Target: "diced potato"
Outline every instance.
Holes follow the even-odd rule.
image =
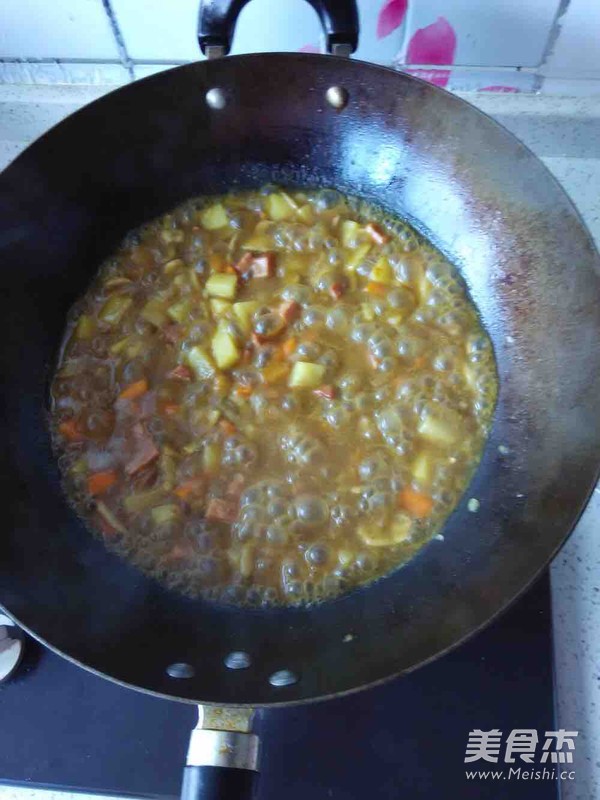
[[[238,280],[237,275],[228,273],[219,273],[210,276],[206,283],[206,290],[209,296],[220,298],[227,300],[233,300],[236,293]]]
[[[169,275],[174,273],[181,269],[185,268],[185,263],[182,259],[176,258],[168,261],[164,264],[163,269],[165,274]]]
[[[215,373],[215,368],[214,363],[209,353],[203,348],[199,346],[194,346],[187,352],[187,362],[194,372],[198,381],[212,377]]]
[[[304,223],[311,226],[314,222],[314,212],[312,206],[309,204],[305,204],[298,209],[297,215],[300,220]]]
[[[259,252],[269,251],[273,249],[273,241],[269,233],[272,227],[272,222],[268,220],[262,220],[255,226],[252,236],[241,244],[241,249]]]
[[[341,227],[341,240],[344,247],[351,249],[355,249],[357,246],[357,241],[362,230],[360,225],[356,221],[350,220],[343,220]]]
[[[175,504],[166,504],[152,508],[151,515],[153,523],[157,525],[162,525],[171,523],[177,521],[180,515],[180,508]]]
[[[242,546],[240,554],[240,573],[242,576],[247,578],[251,576],[254,570],[254,545],[250,543],[247,543]]]
[[[127,336],[114,343],[110,348],[110,353],[113,355],[118,355],[122,352],[133,342],[134,338],[133,336]]]
[[[112,325],[118,324],[132,303],[132,298],[122,295],[112,295],[105,303],[99,313],[99,319]]]
[[[214,442],[209,442],[205,447],[202,456],[202,460],[204,469],[207,473],[212,474],[216,473],[220,469],[221,455],[221,449],[218,443]]]
[[[228,301],[217,298],[211,298],[210,302],[211,312],[215,318],[220,318],[226,315],[230,311],[232,307],[232,303]]]
[[[96,329],[96,324],[93,318],[87,314],[83,314],[80,318],[75,328],[75,337],[80,340],[86,340],[91,338],[95,335]]]
[[[446,446],[454,444],[459,438],[464,427],[462,417],[456,412],[450,409],[445,409],[435,413],[427,412],[417,427],[418,433],[424,438],[436,444]]]
[[[366,303],[361,303],[361,315],[363,319],[367,322],[372,322],[375,318],[375,311],[371,303]]]
[[[241,356],[241,351],[236,342],[232,334],[225,330],[217,330],[212,340],[211,344],[213,356],[217,366],[221,369],[229,369],[237,364]]]
[[[426,487],[430,485],[432,477],[432,459],[430,453],[421,450],[414,460],[411,467],[411,472],[413,477],[421,486]]]
[[[392,284],[394,281],[394,273],[388,261],[385,257],[381,257],[373,267],[369,276],[369,280],[388,285]]]
[[[168,317],[164,302],[156,298],[153,298],[148,301],[140,312],[140,316],[144,319],[157,327],[160,327],[168,321]]]
[[[145,491],[132,494],[126,497],[123,502],[126,511],[130,513],[137,513],[157,504],[164,499],[164,491],[162,487],[157,487]]]
[[[350,252],[346,259],[345,264],[347,270],[352,271],[356,269],[367,256],[372,247],[371,243],[366,243],[361,245],[354,250]]]
[[[295,388],[315,388],[321,385],[325,372],[325,365],[308,362],[299,361],[294,364],[288,383],[289,386]]]
[[[358,526],[357,531],[359,536],[366,545],[376,547],[390,546],[407,540],[411,536],[413,520],[408,515],[401,513],[397,513],[390,523],[383,525],[364,523]]]
[[[194,303],[191,299],[187,298],[169,307],[167,311],[168,316],[174,321],[180,323],[184,323],[188,318],[193,307]]]
[[[160,236],[163,241],[168,244],[179,243],[184,240],[184,233],[182,230],[166,229],[160,232]]]
[[[205,209],[200,214],[200,221],[204,228],[208,230],[216,230],[225,226],[228,225],[228,216],[222,204],[218,203]]]
[[[260,304],[256,301],[244,301],[242,302],[237,302],[233,304],[233,313],[241,328],[245,334],[250,334],[252,327],[252,319]]]
[[[266,211],[269,217],[275,221],[288,220],[295,216],[297,205],[285,192],[269,194],[266,200]]]

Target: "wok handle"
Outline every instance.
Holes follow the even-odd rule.
[[[192,732],[182,784],[181,800],[251,800],[258,773],[257,769],[259,749],[259,738],[255,734],[235,731],[195,728]]]
[[[204,55],[227,55],[230,51],[237,19],[243,8],[249,0],[201,0],[198,25],[198,41]],[[307,0],[317,13],[325,34],[327,51],[334,54],[349,55],[357,49],[359,28],[356,0]]]
[[[184,770],[181,794],[181,800],[252,800],[257,773],[250,770],[209,766],[187,766]]]

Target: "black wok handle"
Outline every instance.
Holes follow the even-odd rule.
[[[210,48],[214,48],[218,55],[226,55],[230,51],[236,23],[240,12],[249,0],[201,0],[198,27],[198,39],[201,50],[206,55],[211,56]],[[356,0],[307,0],[317,13],[326,37],[326,46],[329,53],[348,55],[357,49],[359,27]]]
[[[253,796],[257,773],[250,770],[208,766],[187,766],[184,771],[181,795],[181,800],[250,800]]]
[[[183,779],[181,793],[181,800],[251,800],[258,775],[257,769],[259,746],[259,740],[256,734],[234,731],[195,728],[192,732]]]

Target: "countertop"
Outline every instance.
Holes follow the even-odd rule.
[[[600,540],[600,490],[597,486],[575,530],[551,566],[558,727],[578,732],[574,762],[576,779],[562,784],[562,800],[589,800],[600,796]],[[478,93],[461,95],[511,130],[540,157],[563,185],[580,211],[596,242],[600,246],[600,97],[560,97],[544,95]],[[0,85],[0,169],[4,168],[25,146],[67,115],[116,87],[80,86]],[[0,800],[33,800],[39,796],[46,800],[69,800],[70,794],[0,786]]]

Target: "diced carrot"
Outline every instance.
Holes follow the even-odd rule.
[[[281,304],[279,308],[279,313],[288,324],[296,320],[300,314],[301,306],[298,302],[291,300]]]
[[[294,337],[290,337],[283,342],[281,348],[283,354],[286,359],[290,357],[295,351],[297,346],[297,339]]]
[[[212,253],[208,259],[209,268],[213,271],[219,272],[223,271],[226,265],[225,259],[223,255],[219,253]]]
[[[336,300],[340,298],[344,294],[346,287],[343,282],[339,281],[332,284],[329,290],[330,295]]]
[[[147,392],[149,387],[148,385],[148,381],[144,378],[128,385],[119,395],[119,399],[127,399],[132,400],[141,396]]]
[[[214,498],[209,501],[206,511],[206,519],[209,521],[217,521],[229,523],[234,522],[237,517],[238,509],[238,504],[230,500],[219,498]]]
[[[93,497],[104,493],[112,486],[116,483],[118,478],[117,473],[113,470],[108,470],[95,473],[89,475],[87,482],[88,491]]]
[[[59,424],[59,432],[64,438],[71,442],[78,442],[83,441],[85,437],[77,420],[73,418]]]
[[[336,394],[335,387],[331,385],[325,385],[313,390],[314,395],[328,399],[334,399]]]
[[[430,496],[407,487],[400,491],[398,495],[398,505],[410,515],[416,518],[423,518],[427,517],[431,514],[433,507],[433,501]]]
[[[378,282],[373,281],[369,281],[365,289],[366,292],[377,296],[385,296],[387,291],[387,287],[383,284]]]
[[[219,422],[219,426],[222,431],[227,435],[231,435],[235,434],[237,430],[235,425],[228,419],[222,418]]]
[[[237,272],[233,265],[227,264],[222,271],[229,274],[237,274]]]
[[[235,389],[235,393],[240,397],[244,397],[246,398],[251,396],[253,392],[253,387],[249,385],[238,384]]]
[[[179,365],[176,367],[167,374],[168,378],[180,380],[185,381],[189,381],[193,378],[193,374],[190,368],[184,365]]]
[[[174,492],[180,499],[185,500],[192,495],[202,492],[206,486],[206,480],[204,476],[200,475],[201,476],[196,476],[185,481],[175,488]]]
[[[388,242],[390,238],[382,229],[379,225],[373,222],[369,222],[365,227],[365,229],[369,234],[375,244],[382,245]]]
[[[180,406],[174,403],[167,403],[162,407],[162,411],[165,416],[172,416],[178,413]]]

